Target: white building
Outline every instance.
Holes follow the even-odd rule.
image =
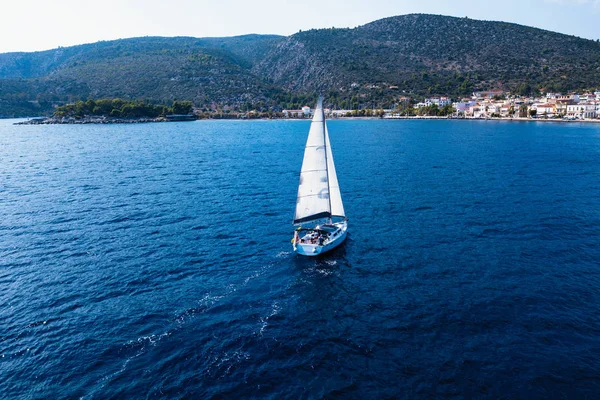
[[[467,115],[476,118],[483,118],[487,117],[486,113],[484,109],[482,109],[480,105],[476,104],[468,108]]]
[[[476,105],[476,102],[474,101],[463,102],[461,101],[462,102],[457,102],[453,104],[454,107],[458,113],[467,113],[469,110],[469,108]]]
[[[283,113],[285,117],[298,117],[304,114],[303,111],[304,110],[283,110],[282,113]]]
[[[500,115],[503,117],[507,117],[511,115],[511,110],[514,110],[513,115],[516,114],[517,108],[513,107],[515,106],[511,104],[504,104],[500,109]]]
[[[597,105],[593,102],[587,102],[589,103],[584,103],[583,106],[585,106],[584,117],[585,118],[593,119],[597,117],[596,106]]]
[[[567,105],[567,117],[570,118],[583,119],[596,118],[596,109],[597,105],[593,103],[578,103],[580,104]]]
[[[550,117],[554,116],[554,115],[556,111],[555,105],[546,103],[547,104],[534,104],[533,108],[537,110],[537,116],[540,116],[544,115]]]
[[[441,108],[447,105],[452,104],[452,102],[449,98],[445,97],[436,97],[432,98],[429,98],[425,99],[424,104],[425,106],[436,105]]]

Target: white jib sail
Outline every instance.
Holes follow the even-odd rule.
[[[325,125],[326,150],[327,162],[329,185],[329,189],[331,213],[332,216],[340,216],[345,217],[345,214],[343,205],[338,181],[335,168],[327,127]]]
[[[299,223],[316,219],[328,217],[331,215],[331,211],[327,167],[327,159],[324,115],[322,105],[322,101],[320,100],[315,111],[311,124],[305,150],[303,162],[301,169],[294,223]]]

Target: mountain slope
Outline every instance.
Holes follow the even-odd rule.
[[[277,90],[273,88],[260,77],[251,73],[250,69],[258,56],[264,54],[271,42],[279,40],[280,36],[266,35],[249,35],[232,38],[209,38],[201,39],[180,37],[176,38],[148,37],[102,42],[34,53],[9,53],[0,55],[0,115],[2,104],[36,100],[44,110],[51,108],[51,104],[71,101],[82,98],[112,98],[117,97],[147,99],[156,102],[169,102],[176,99],[191,100],[200,105],[215,102],[235,106],[249,101],[254,102],[266,99]]]
[[[149,37],[125,39],[72,46],[37,52],[25,53],[26,52],[0,54],[0,79],[21,78],[36,78],[46,76],[53,72],[80,62],[92,61],[107,58],[117,58],[128,55],[133,52],[150,54],[167,50],[182,50],[201,49],[220,50],[229,53],[246,66],[250,66],[263,56],[271,44],[283,38],[282,36],[272,35],[246,35],[234,37],[219,38],[163,37]]]
[[[272,77],[275,83],[294,90],[326,89],[348,86],[351,82],[368,83],[384,82],[421,93],[432,92],[458,94],[461,84],[465,95],[474,87],[498,87],[506,89],[515,89],[524,82],[532,86],[544,86],[557,90],[565,90],[600,84],[600,44],[593,41],[514,24],[431,15],[413,14],[379,20],[353,29],[335,29],[313,30],[292,35],[279,42],[268,56],[254,68]]]

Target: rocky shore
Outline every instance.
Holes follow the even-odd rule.
[[[68,117],[58,117],[54,116],[46,118],[35,118],[25,121],[16,123],[15,125],[39,125],[62,124],[114,124],[137,123],[173,122],[176,121],[189,121],[196,120],[196,117],[192,115],[168,115],[170,116],[152,118],[148,117],[132,118],[118,118],[103,116],[87,116],[82,118]]]

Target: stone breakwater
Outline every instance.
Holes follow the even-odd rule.
[[[47,118],[36,118],[14,124],[17,125],[35,125],[58,124],[112,124],[135,123],[166,122],[170,121],[170,119],[164,117],[150,118],[122,118],[100,117],[86,117],[82,118],[66,117],[51,117]]]

